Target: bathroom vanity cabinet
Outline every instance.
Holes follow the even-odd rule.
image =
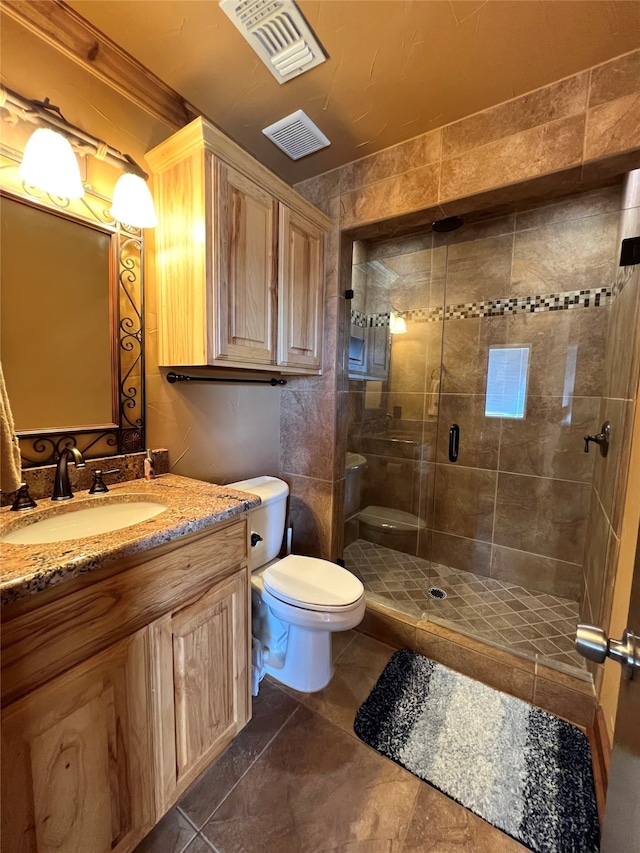
[[[3,607],[2,642],[2,845],[13,853],[31,853],[55,850],[66,853],[128,853],[137,845],[185,789],[224,748],[250,718],[250,588],[247,565],[247,528],[244,516],[168,544]]]
[[[311,374],[320,372],[324,297],[324,238],[331,221],[291,188],[201,117],[145,155],[154,173],[154,190],[159,220],[155,235],[155,271],[158,289],[159,361],[164,366],[212,366]]]

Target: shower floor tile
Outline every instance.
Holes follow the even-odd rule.
[[[584,660],[574,650],[575,629],[579,620],[578,603],[567,599],[526,589],[520,586],[429,561],[359,539],[346,547],[344,555],[346,567],[360,578],[370,596],[383,602],[391,601],[396,608],[409,615],[451,625],[461,631],[521,653],[540,656],[547,662],[585,669]],[[448,594],[444,599],[430,598],[427,591],[433,587],[438,587]]]

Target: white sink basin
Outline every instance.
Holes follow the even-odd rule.
[[[157,502],[141,501],[92,506],[87,508],[63,512],[34,523],[28,524],[1,537],[0,542],[31,545],[58,542],[98,535],[131,526],[154,517],[166,510],[166,505]]]

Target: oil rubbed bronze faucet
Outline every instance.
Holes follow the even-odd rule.
[[[53,501],[61,501],[73,498],[69,478],[68,463],[71,456],[76,468],[85,468],[85,462],[81,453],[76,447],[65,447],[60,451],[56,468],[53,493],[51,499]]]

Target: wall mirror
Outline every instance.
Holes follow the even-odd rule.
[[[21,449],[23,468],[52,463],[63,446],[76,445],[87,458],[144,450],[144,351],[143,330],[142,231],[114,222],[109,213],[110,199],[89,188],[77,202],[53,197],[23,185],[18,175],[20,152],[0,149],[1,309],[0,355]]]

